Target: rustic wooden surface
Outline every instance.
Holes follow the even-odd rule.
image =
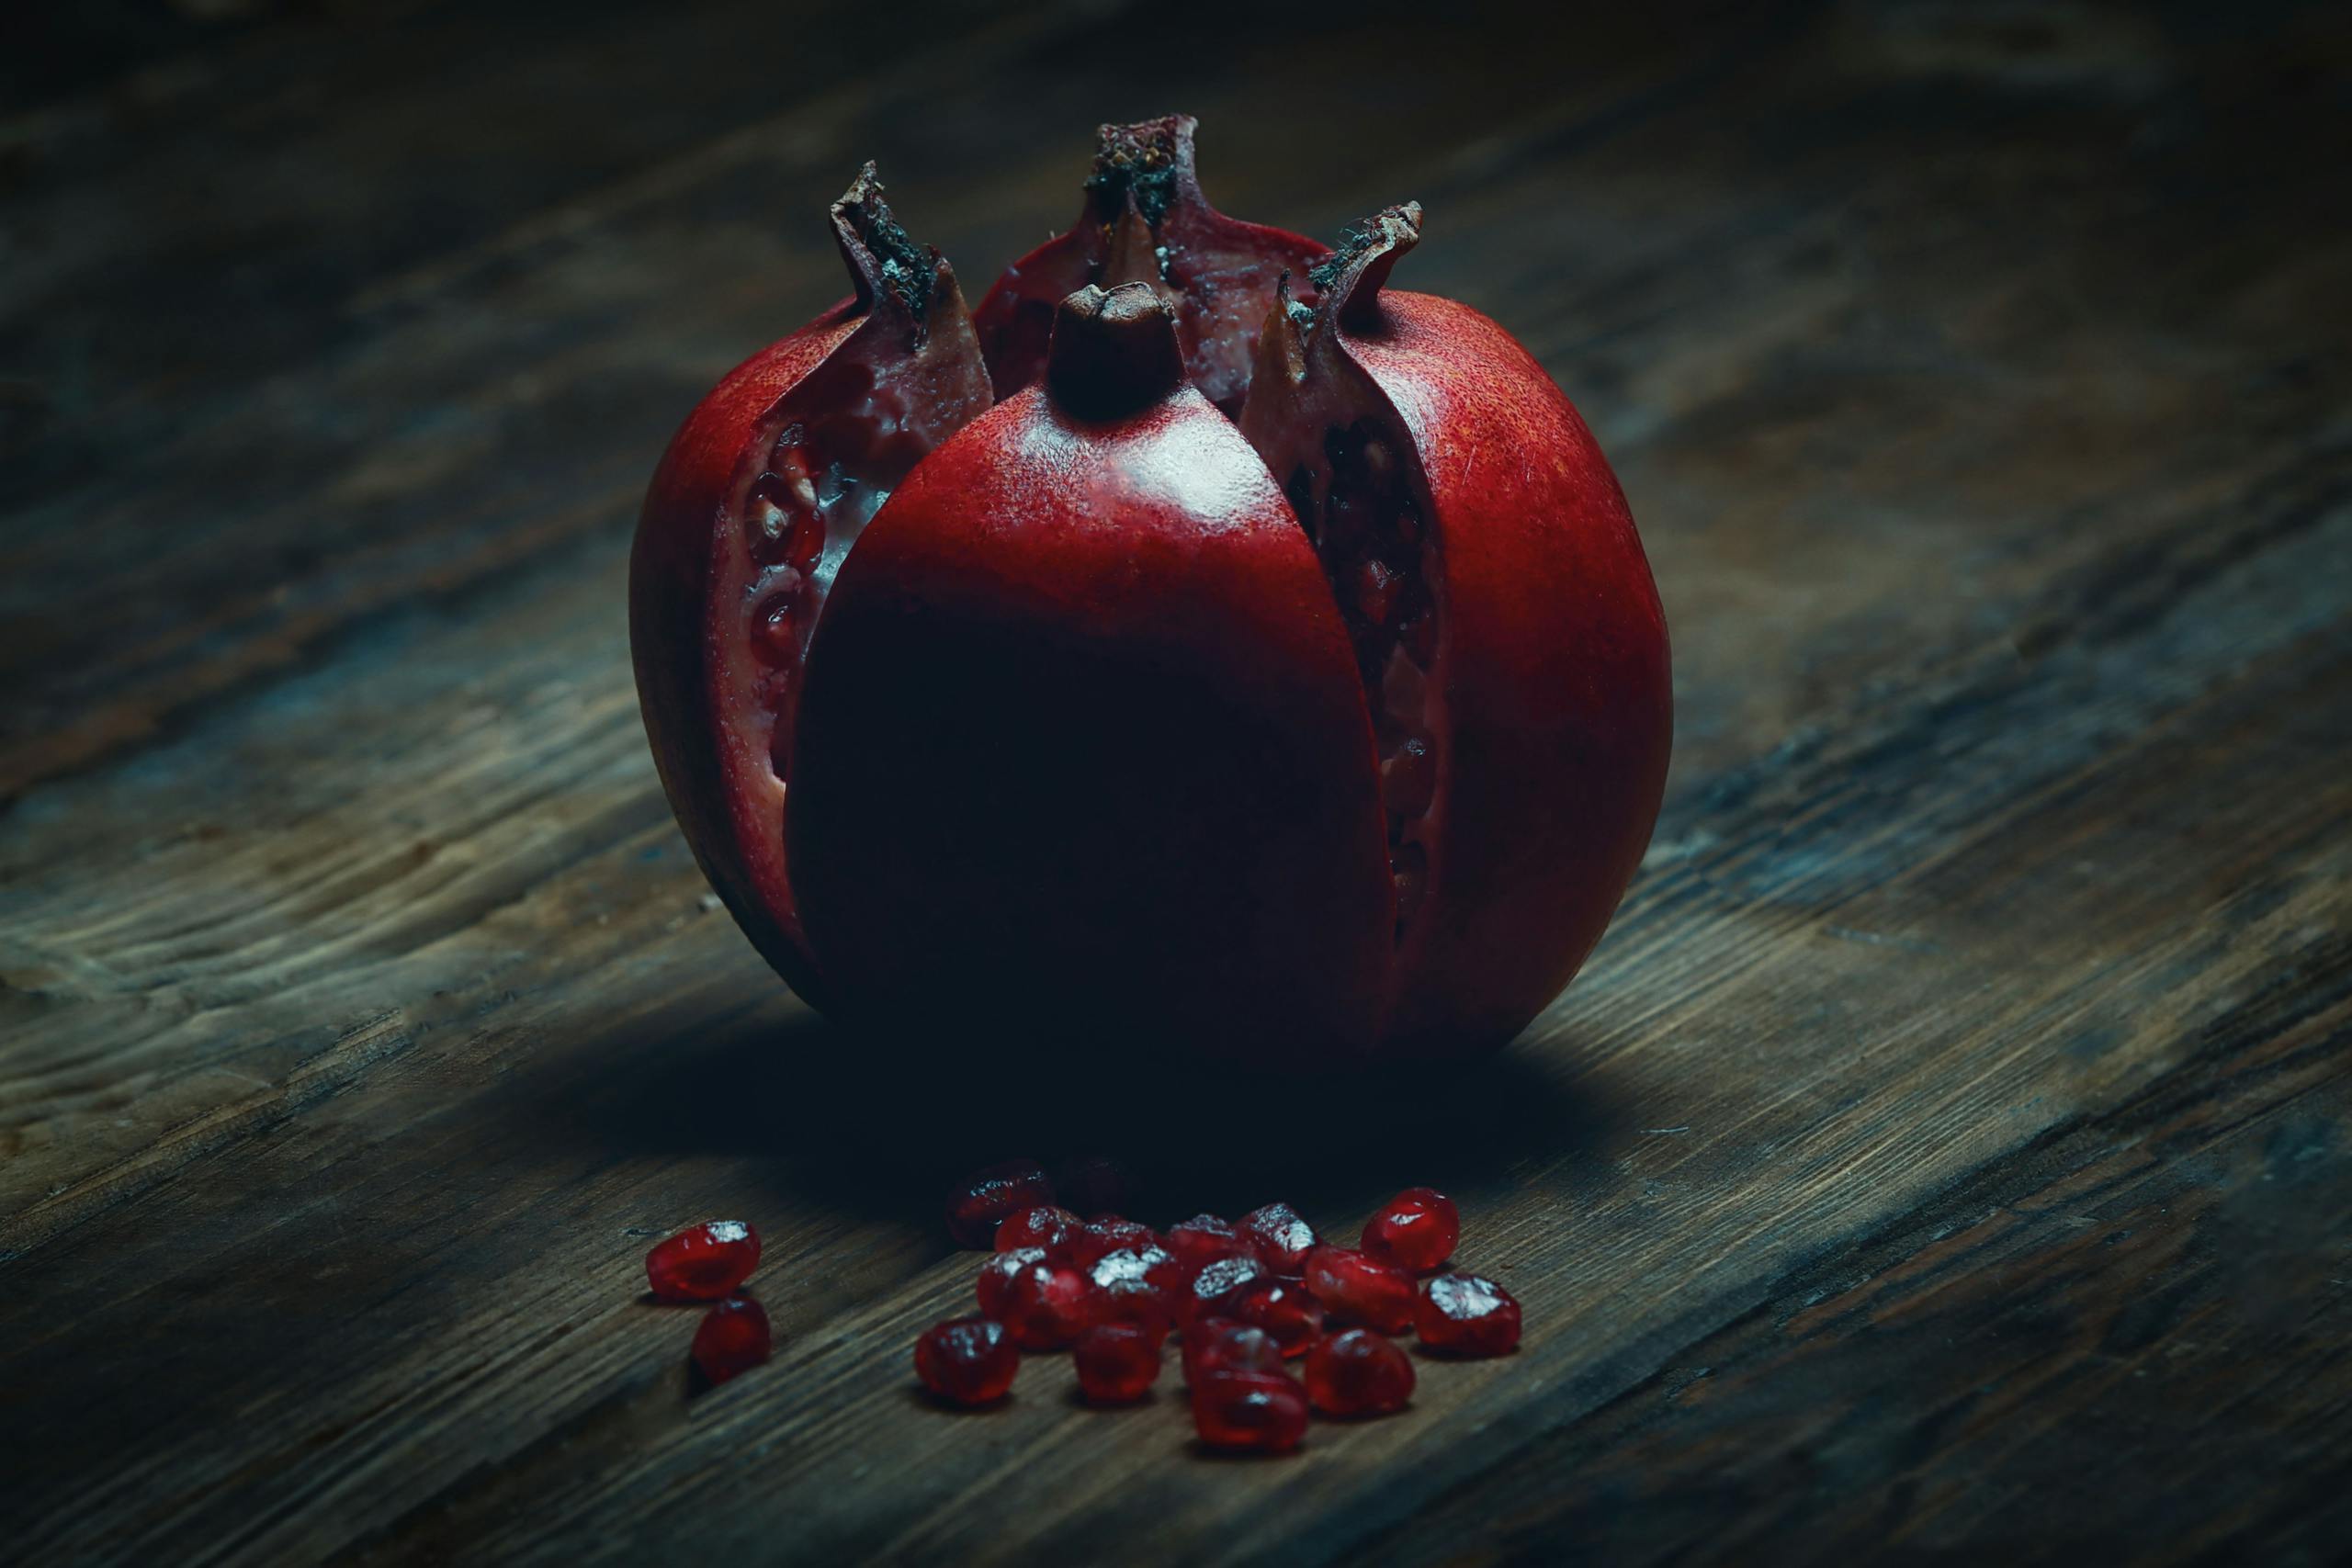
[[[1525,28],[1399,6],[1275,25],[1194,6],[569,6],[553,28],[519,4],[155,8],[126,0],[0,24],[0,1555],[21,1562],[370,1561],[1836,1561],[1867,1556],[2324,1562],[2352,1540],[2352,210],[2351,33],[2341,7],[1624,6]],[[1506,321],[1558,375],[1611,451],[1646,536],[1676,636],[1679,743],[1648,867],[1588,974],[1514,1049],[1362,1136],[1302,1106],[1250,1122],[1251,1160],[1166,1165],[1146,1218],[1284,1195],[1344,1231],[1388,1188],[1430,1179],[1463,1198],[1472,1261],[1520,1291],[1530,1334],[1509,1360],[1429,1367],[1408,1417],[1317,1428],[1296,1459],[1220,1464],[1193,1454],[1173,1391],[1128,1414],[1077,1408],[1063,1365],[1037,1362],[1001,1412],[950,1418],[912,1396],[907,1347],[967,1289],[929,1209],[937,1107],[796,1007],[707,897],[656,788],[629,686],[621,586],[635,499],[672,424],[718,371],[840,291],[820,213],[863,157],[973,284],[1072,213],[1091,123],[1176,108],[1201,115],[1205,183],[1227,209],[1317,231],[1408,196],[1430,214],[1410,286],[1459,294]],[[757,1220],[781,1348],[768,1370],[689,1401],[685,1315],[639,1300],[648,1238],[701,1216]]]

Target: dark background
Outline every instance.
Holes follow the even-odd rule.
[[[2352,1547],[2352,26],[2343,6],[1856,4],[1479,8],[419,4],[17,6],[0,27],[0,1539],[27,1561],[815,1558],[1748,1562],[1845,1558],[2333,1562]],[[1509,1361],[1424,1368],[1415,1410],[1254,1467],[1193,1456],[1173,1390],[1122,1416],[1080,1411],[1047,1362],[993,1416],[951,1420],[910,1396],[906,1346],[968,1289],[921,1197],[938,1175],[898,1113],[954,1100],[854,1055],[782,991],[707,896],[655,785],[630,691],[622,596],[633,509],[667,433],[721,370],[843,292],[823,207],[872,156],[908,226],[956,261],[968,291],[1073,215],[1097,120],[1195,113],[1204,186],[1226,211],[1318,234],[1407,197],[1429,215],[1401,285],[1460,296],[1504,321],[1568,389],[1613,458],[1642,525],[1676,639],[1676,768],[1649,863],[1585,977],[1501,1059],[1408,1087],[1369,1135],[1317,1100],[1175,1077],[1221,1155],[1164,1177],[1143,1218],[1287,1197],[1343,1235],[1388,1189],[1430,1179],[1463,1199],[1465,1258],[1520,1292],[1530,1334]],[[650,1236],[737,1211],[762,1225],[777,1361],[690,1403],[684,1319],[637,1301]]]

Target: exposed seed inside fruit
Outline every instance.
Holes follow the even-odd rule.
[[[715,1221],[691,1227],[661,1242],[645,1258],[650,1289],[658,1299],[673,1302],[717,1301],[730,1295],[754,1271],[760,1258],[760,1242],[754,1228],[741,1221]]]
[[[1309,1415],[1305,1390],[1295,1381],[1279,1373],[1229,1371],[1210,1372],[1193,1385],[1191,1401],[1196,1430],[1204,1443],[1223,1450],[1278,1452],[1296,1448],[1304,1437]]]
[[[958,1245],[969,1248],[991,1248],[999,1224],[1012,1213],[1055,1202],[1055,1193],[1042,1167],[1033,1160],[1012,1160],[978,1170],[963,1180],[949,1196],[946,1210],[948,1230]]]
[[[1322,1246],[1308,1254],[1304,1279],[1306,1288],[1335,1320],[1363,1325],[1390,1335],[1406,1331],[1414,1321],[1416,1294],[1412,1276],[1399,1267],[1354,1249]]]
[[[1362,1237],[1363,1251],[1419,1273],[1427,1273],[1443,1265],[1459,1239],[1459,1218],[1456,1204],[1450,1199],[1430,1188],[1419,1187],[1401,1190],[1379,1208],[1366,1224]]]
[[[767,1361],[772,1352],[772,1332],[769,1319],[761,1303],[747,1297],[732,1297],[713,1306],[698,1325],[690,1348],[691,1360],[707,1382],[715,1386]]]
[[[1036,1205],[1007,1216],[997,1227],[993,1246],[1000,1252],[1032,1247],[1043,1247],[1050,1254],[1061,1253],[1077,1226],[1076,1218],[1064,1209],[1050,1205]]]
[[[1304,1355],[1321,1333],[1325,1315],[1322,1307],[1298,1282],[1261,1278],[1229,1298],[1222,1309],[1235,1320],[1261,1328],[1272,1337],[1286,1358]]]
[[[1032,1269],[1046,1263],[1048,1254],[1041,1247],[1023,1247],[995,1254],[978,1270],[976,1286],[977,1302],[983,1315],[1002,1321],[1010,1309],[1012,1282]]]
[[[1350,1329],[1319,1341],[1307,1354],[1302,1380],[1315,1409],[1337,1417],[1387,1414],[1405,1407],[1415,1387],[1416,1375],[1409,1358],[1394,1342],[1368,1329]]]
[[[1068,1347],[1092,1320],[1092,1288],[1086,1276],[1072,1269],[1046,1262],[1022,1270],[1012,1279],[1006,1296],[1005,1325],[1022,1349],[1050,1350]]]
[[[945,1321],[926,1331],[917,1341],[913,1359],[919,1381],[935,1396],[956,1404],[978,1405],[1002,1398],[1019,1371],[1019,1351],[1003,1325],[991,1319],[977,1317]]]
[[[1105,1404],[1132,1402],[1142,1397],[1157,1379],[1161,1368],[1160,1341],[1136,1325],[1121,1322],[1092,1326],[1080,1335],[1073,1348],[1073,1358],[1080,1388],[1089,1401]]]
[[[1286,1203],[1268,1204],[1244,1217],[1237,1229],[1252,1244],[1261,1260],[1273,1274],[1294,1279],[1301,1276],[1306,1253],[1318,1243],[1316,1233],[1306,1221]]]
[[[1415,1327],[1424,1345],[1434,1350],[1464,1357],[1491,1357],[1509,1353],[1520,1341],[1521,1307],[1505,1288],[1484,1277],[1464,1274],[1447,1274],[1425,1281],[1415,1312]]]
[[[1221,1317],[1202,1317],[1185,1328],[1182,1337],[1182,1359],[1186,1383],[1197,1385],[1205,1375],[1221,1371],[1280,1371],[1283,1359],[1279,1346],[1261,1329]]]

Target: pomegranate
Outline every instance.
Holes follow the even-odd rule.
[[[845,1022],[900,1042],[970,1038],[973,998],[1018,998],[1024,1047],[1102,1069],[1102,1021],[1118,1020],[1133,1062],[1212,1051],[1276,1066],[1476,1053],[1506,1043],[1566,985],[1599,937],[1643,852],[1662,790],[1671,728],[1666,628],[1629,511],[1589,432],[1533,358],[1492,321],[1460,303],[1386,288],[1420,231],[1417,206],[1385,210],[1338,250],[1214,212],[1194,175],[1190,119],[1105,128],[1081,222],[1012,266],[967,317],[951,271],[894,223],[868,171],[833,209],[856,294],[734,372],[687,421],[654,479],[632,564],[633,636],[649,728],[673,806],[710,878],[764,953],[806,998]]]

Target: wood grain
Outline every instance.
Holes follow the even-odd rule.
[[[772,8],[585,9],[554,30],[516,6],[427,5],[185,24],[121,46],[94,26],[0,127],[0,1534],[28,1561],[794,1560],[1331,1562],[1814,1561],[1833,1557],[2331,1561],[2352,1546],[2352,304],[2342,18],[2316,9],[1970,12],[1888,4],[1613,15],[1585,30],[1464,25],[1442,39],[1401,10],[1283,34],[1198,10],[1198,47],[1105,48],[1157,14],[1118,6],[895,12],[887,51],[855,7]],[[714,906],[668,819],[638,727],[619,604],[634,500],[669,425],[718,370],[839,292],[819,214],[857,159],[878,155],[902,213],[978,279],[1072,211],[1091,124],[1177,107],[1204,118],[1204,177],[1221,206],[1318,231],[1405,195],[1430,212],[1411,284],[1469,299],[1523,337],[1593,421],[1641,517],[1677,639],[1677,771],[1649,864],[1587,976],[1507,1055],[1350,1132],[1306,1106],[1250,1146],[1155,1150],[1147,1219],[1287,1197],[1341,1234],[1394,1186],[1430,1179],[1464,1201],[1467,1259],[1520,1292],[1530,1333],[1507,1361],[1428,1364],[1409,1416],[1317,1429],[1299,1458],[1249,1465],[1194,1455],[1173,1390],[1117,1416],[1078,1408],[1063,1365],[1035,1361],[1004,1411],[951,1418],[912,1396],[906,1348],[969,1287],[929,1212],[941,1168],[986,1143],[791,1001]],[[638,1299],[650,1236],[736,1211],[762,1224],[776,1362],[690,1401],[682,1317]]]

